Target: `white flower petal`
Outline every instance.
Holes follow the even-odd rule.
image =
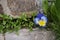
[[[34,20],[35,24],[38,24],[39,18],[35,18]]]

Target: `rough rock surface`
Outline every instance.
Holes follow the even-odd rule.
[[[0,0],[0,4],[2,5],[3,11],[5,14],[12,15],[10,14],[11,12],[8,6],[7,5],[7,0]]]
[[[0,3],[2,6],[1,12],[3,12],[6,14],[13,16],[13,17],[17,17],[18,15],[21,15],[21,12],[28,12],[29,16],[30,15],[29,12],[31,12],[31,11],[35,11],[40,8],[42,5],[41,3],[42,3],[42,0],[0,0]],[[2,10],[2,9],[4,9]],[[39,6],[39,7],[38,6]],[[37,7],[38,7],[38,8]]]
[[[7,0],[8,6],[9,7],[11,11],[22,12],[27,11],[31,11],[35,10],[35,0]]]
[[[0,34],[0,40],[4,40],[4,38],[2,34]]]
[[[35,0],[0,0],[0,4],[2,5],[4,13],[5,13],[9,15],[14,15],[12,16],[20,15],[21,12],[25,12],[34,11],[36,9]]]
[[[27,29],[22,29],[19,31],[19,35],[17,35],[13,32],[14,33],[6,33],[5,37],[6,39],[7,40],[54,40],[54,38],[55,38],[53,33],[51,31],[47,31],[43,29],[44,30],[35,29],[31,32]]]
[[[0,14],[3,14],[3,8],[1,4],[0,5]]]

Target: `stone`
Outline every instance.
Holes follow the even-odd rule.
[[[3,14],[3,8],[1,4],[0,5],[0,14]]]
[[[32,11],[36,9],[35,2],[35,0],[7,0],[7,3],[9,4],[7,4],[9,8],[11,11],[12,15],[18,15],[22,12],[27,12]]]
[[[19,30],[19,35],[16,35],[15,32],[9,33],[8,31],[5,35],[5,39],[8,40],[54,40],[55,38],[55,37],[52,31],[48,31],[43,29],[44,30],[41,30],[37,28],[36,29],[32,29],[34,30],[30,32],[28,29],[23,29]]]
[[[42,8],[42,0],[0,0],[0,4],[2,5],[3,11],[1,12],[5,12],[3,13],[11,16],[14,17],[14,18],[20,16],[22,13],[27,12],[30,16],[31,14],[29,12],[38,10],[37,11],[41,8]],[[49,4],[50,4],[50,3],[49,2]]]
[[[4,38],[3,34],[0,34],[0,40],[4,40]]]
[[[4,13],[13,17],[17,17],[21,15],[23,13],[21,12],[26,12],[35,11],[36,9],[35,0],[0,0],[0,4],[2,5]]]
[[[3,8],[1,4],[0,5],[0,14],[1,14],[5,13],[3,12]],[[1,20],[2,20],[1,16],[0,19]]]
[[[2,6],[4,14],[11,15],[10,12],[11,14],[11,12],[8,6],[7,5],[7,0],[0,0],[0,3]]]

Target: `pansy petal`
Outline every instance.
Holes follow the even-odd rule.
[[[39,20],[39,25],[41,26],[45,26],[46,24],[47,23],[43,20]]]
[[[47,23],[47,17],[46,16],[42,16],[41,19],[42,20],[46,21]]]
[[[35,24],[38,24],[39,18],[35,18],[34,21]]]

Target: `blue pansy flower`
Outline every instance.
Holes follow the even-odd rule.
[[[47,18],[44,14],[39,12],[34,20],[34,22],[37,26],[38,25],[42,27],[46,27],[47,19]]]

